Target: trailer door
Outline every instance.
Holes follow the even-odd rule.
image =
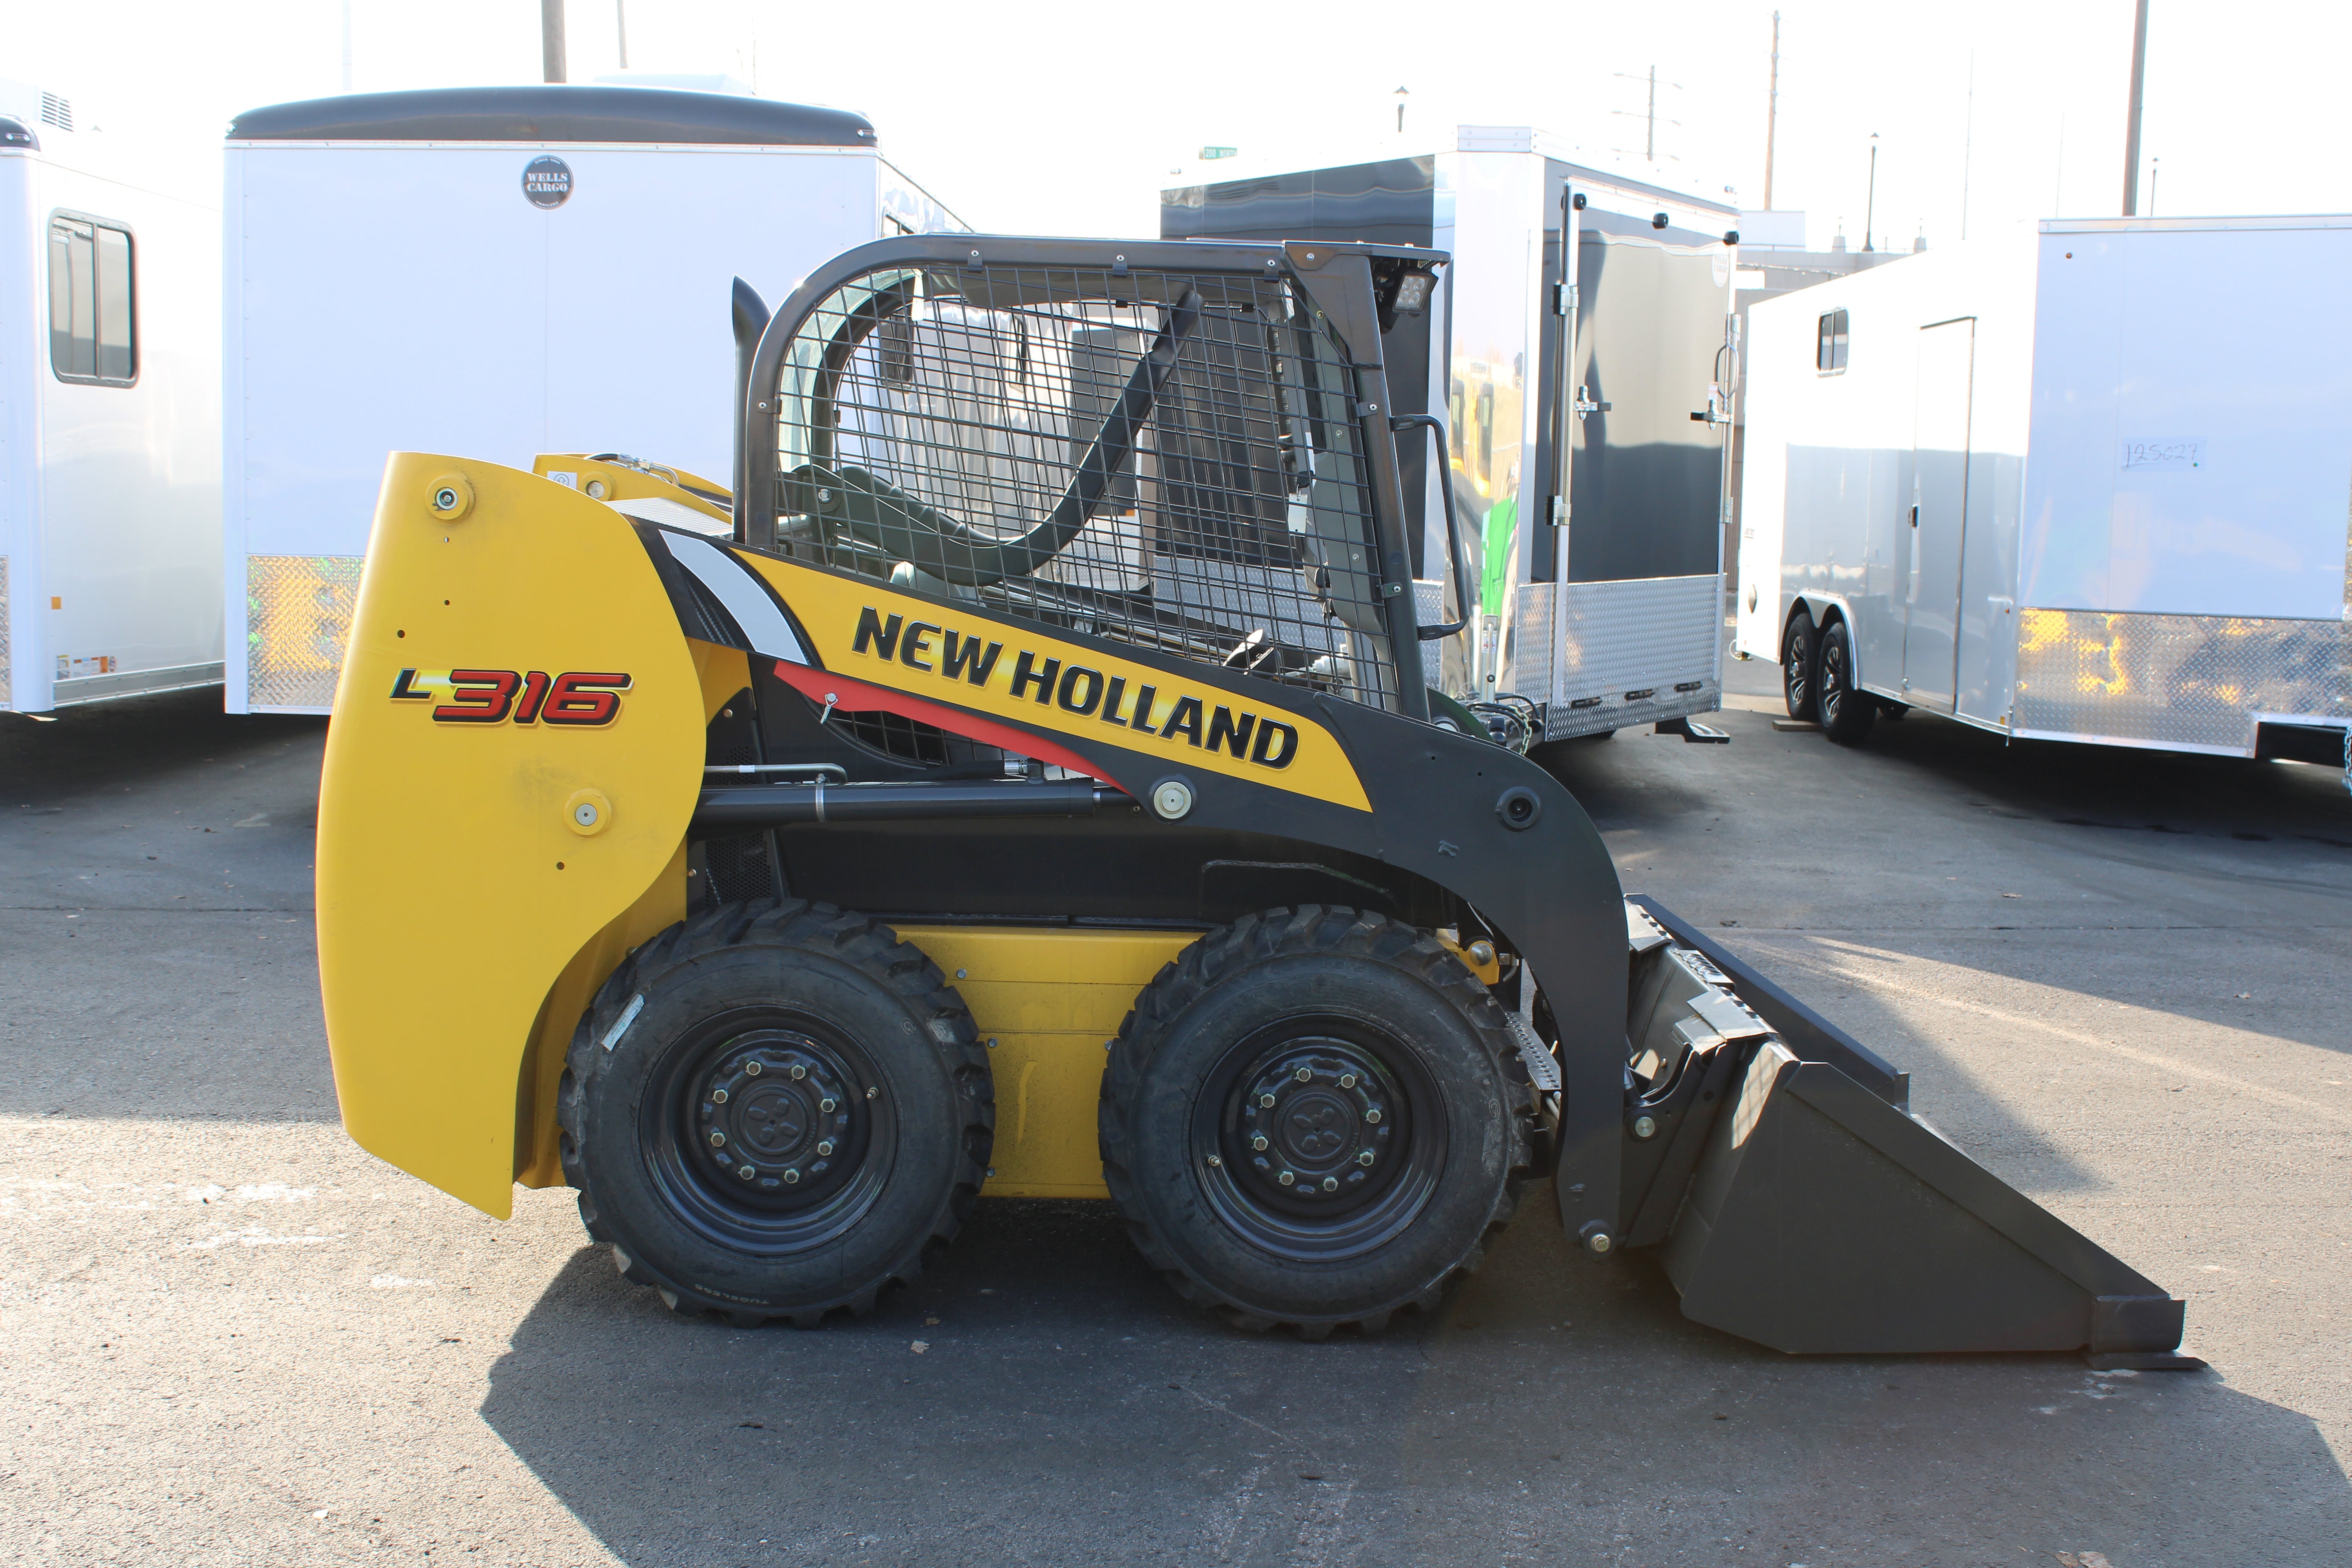
[[[1954,710],[1961,563],[1967,516],[1975,320],[1967,318],[1922,328],[1917,365],[1912,502],[1904,542],[1907,549],[1902,683],[1904,699],[1912,704],[1947,712]]]

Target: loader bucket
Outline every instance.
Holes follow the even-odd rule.
[[[1650,899],[1629,899],[1638,1068],[1656,1058],[1655,1088],[1643,1096],[1660,1148],[1646,1191],[1627,1185],[1641,1212],[1627,1228],[1628,1246],[1654,1245],[1689,1318],[1787,1352],[2087,1352],[2098,1365],[2160,1367],[2202,1364],[2179,1355],[2184,1304],[1979,1165],[1908,1108],[1907,1079]],[[1678,1038],[1683,1059],[1671,1064],[1647,1054]]]

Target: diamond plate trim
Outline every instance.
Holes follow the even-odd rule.
[[[258,708],[331,708],[355,609],[362,557],[256,555],[247,557],[247,646],[249,705]]]
[[[1559,594],[1559,642],[1546,694],[1545,739],[1556,740],[1715,710],[1721,706],[1717,651],[1721,618],[1722,576],[1706,575],[1541,585]],[[1533,648],[1523,647],[1517,662],[1523,695],[1539,660]]]
[[[2257,718],[2352,719],[2352,628],[2339,622],[2028,609],[2020,612],[2013,731],[2253,752]]]

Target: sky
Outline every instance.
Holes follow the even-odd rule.
[[[1584,0],[1203,11],[1095,4],[810,5],[779,0],[621,0],[635,69],[735,74],[767,97],[853,108],[869,116],[893,161],[982,231],[1133,237],[1157,232],[1157,191],[1211,174],[1432,150],[1456,123],[1542,126],[1579,147],[1579,157],[1754,207],[1764,205],[1773,3],[1724,0],[1629,7]],[[2120,212],[2132,0],[1989,0],[1969,6],[1782,0],[1772,205],[1805,212],[1813,247],[1841,229],[1858,249],[1867,211],[1879,245],[1938,244],[2038,217]],[[540,80],[538,0],[0,0],[1,73],[72,94],[86,124],[208,146],[239,109],[342,90],[347,12],[353,90]],[[2352,53],[2352,5],[2247,0],[2228,7],[2151,0],[2140,208],[2167,216],[2352,211],[2352,173],[2341,154],[2340,62]],[[617,0],[567,0],[569,72],[575,82],[619,68]],[[1648,72],[1659,77],[1658,160],[1643,159]],[[1233,163],[1199,163],[1203,145],[1237,147]]]

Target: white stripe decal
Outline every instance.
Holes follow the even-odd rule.
[[[709,542],[679,533],[666,531],[660,536],[675,560],[697,577],[731,615],[751,642],[752,652],[805,666],[810,660],[765,585],[752,577],[750,569]]]

